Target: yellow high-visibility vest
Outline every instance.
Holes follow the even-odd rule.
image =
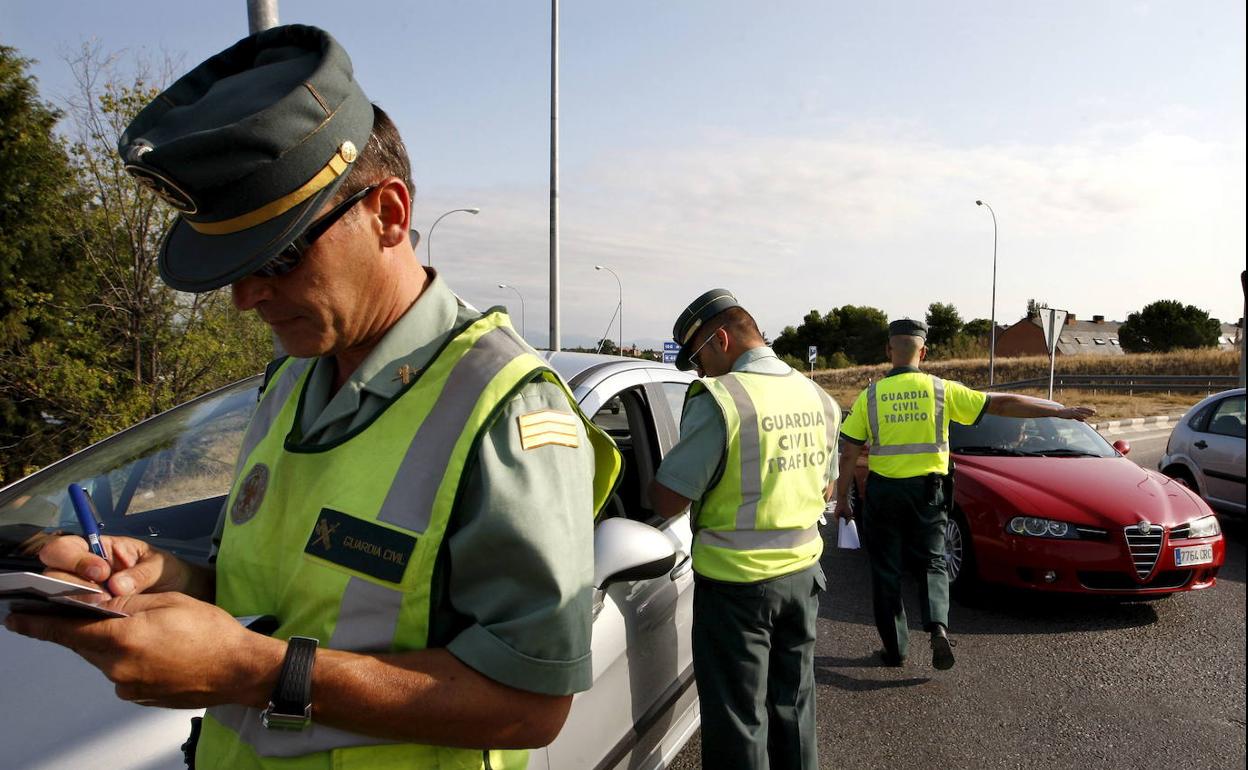
[[[739,371],[695,382],[688,392],[688,398],[706,389],[722,411],[726,428],[725,464],[721,477],[694,505],[693,569],[699,574],[719,581],[749,583],[785,575],[817,563],[823,547],[817,523],[825,505],[824,495],[830,466],[835,469],[835,450],[841,412],[832,398],[810,379],[795,371],[780,375]]]

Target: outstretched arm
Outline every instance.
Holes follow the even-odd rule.
[[[989,414],[1015,418],[1050,417],[1083,421],[1096,414],[1095,408],[1081,406],[1069,407],[1035,398],[1014,394],[994,393],[990,395],[986,410]]]

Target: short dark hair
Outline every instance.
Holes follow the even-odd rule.
[[[345,181],[334,194],[334,203],[340,202],[355,192],[390,176],[396,176],[403,180],[411,197],[415,197],[416,189],[411,177],[411,164],[407,151],[396,126],[386,112],[377,105],[372,104],[374,119],[372,132],[363,150],[353,164]]]
[[[722,327],[737,337],[747,342],[764,341],[763,336],[755,320],[750,313],[740,306],[736,306],[727,309],[711,318],[703,324],[703,329],[714,330]]]

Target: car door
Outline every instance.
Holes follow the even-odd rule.
[[[1218,402],[1206,423],[1202,423],[1202,430],[1193,438],[1191,455],[1199,466],[1210,503],[1214,506],[1243,513],[1245,509],[1245,394],[1228,396]]]
[[[650,508],[648,488],[672,430],[672,417],[662,390],[653,384],[643,368],[609,377],[581,400],[582,409],[615,440],[626,460],[618,491],[602,516],[622,516],[654,526],[666,534],[678,551],[677,565],[669,574],[649,580],[619,582],[595,594],[593,634],[593,687],[577,695],[564,730],[546,752],[551,770],[592,770],[596,768],[655,768],[677,752],[696,726],[696,691],[693,685],[691,654],[691,612],[692,580],[688,518],[684,514],[665,522]]]

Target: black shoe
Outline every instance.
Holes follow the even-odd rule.
[[[883,665],[891,667],[899,667],[903,666],[905,662],[905,658],[896,653],[881,649],[877,651],[876,655]]]
[[[955,665],[955,659],[952,648],[955,643],[948,638],[943,628],[931,633],[930,643],[932,651],[932,666],[939,670],[949,670]]]

